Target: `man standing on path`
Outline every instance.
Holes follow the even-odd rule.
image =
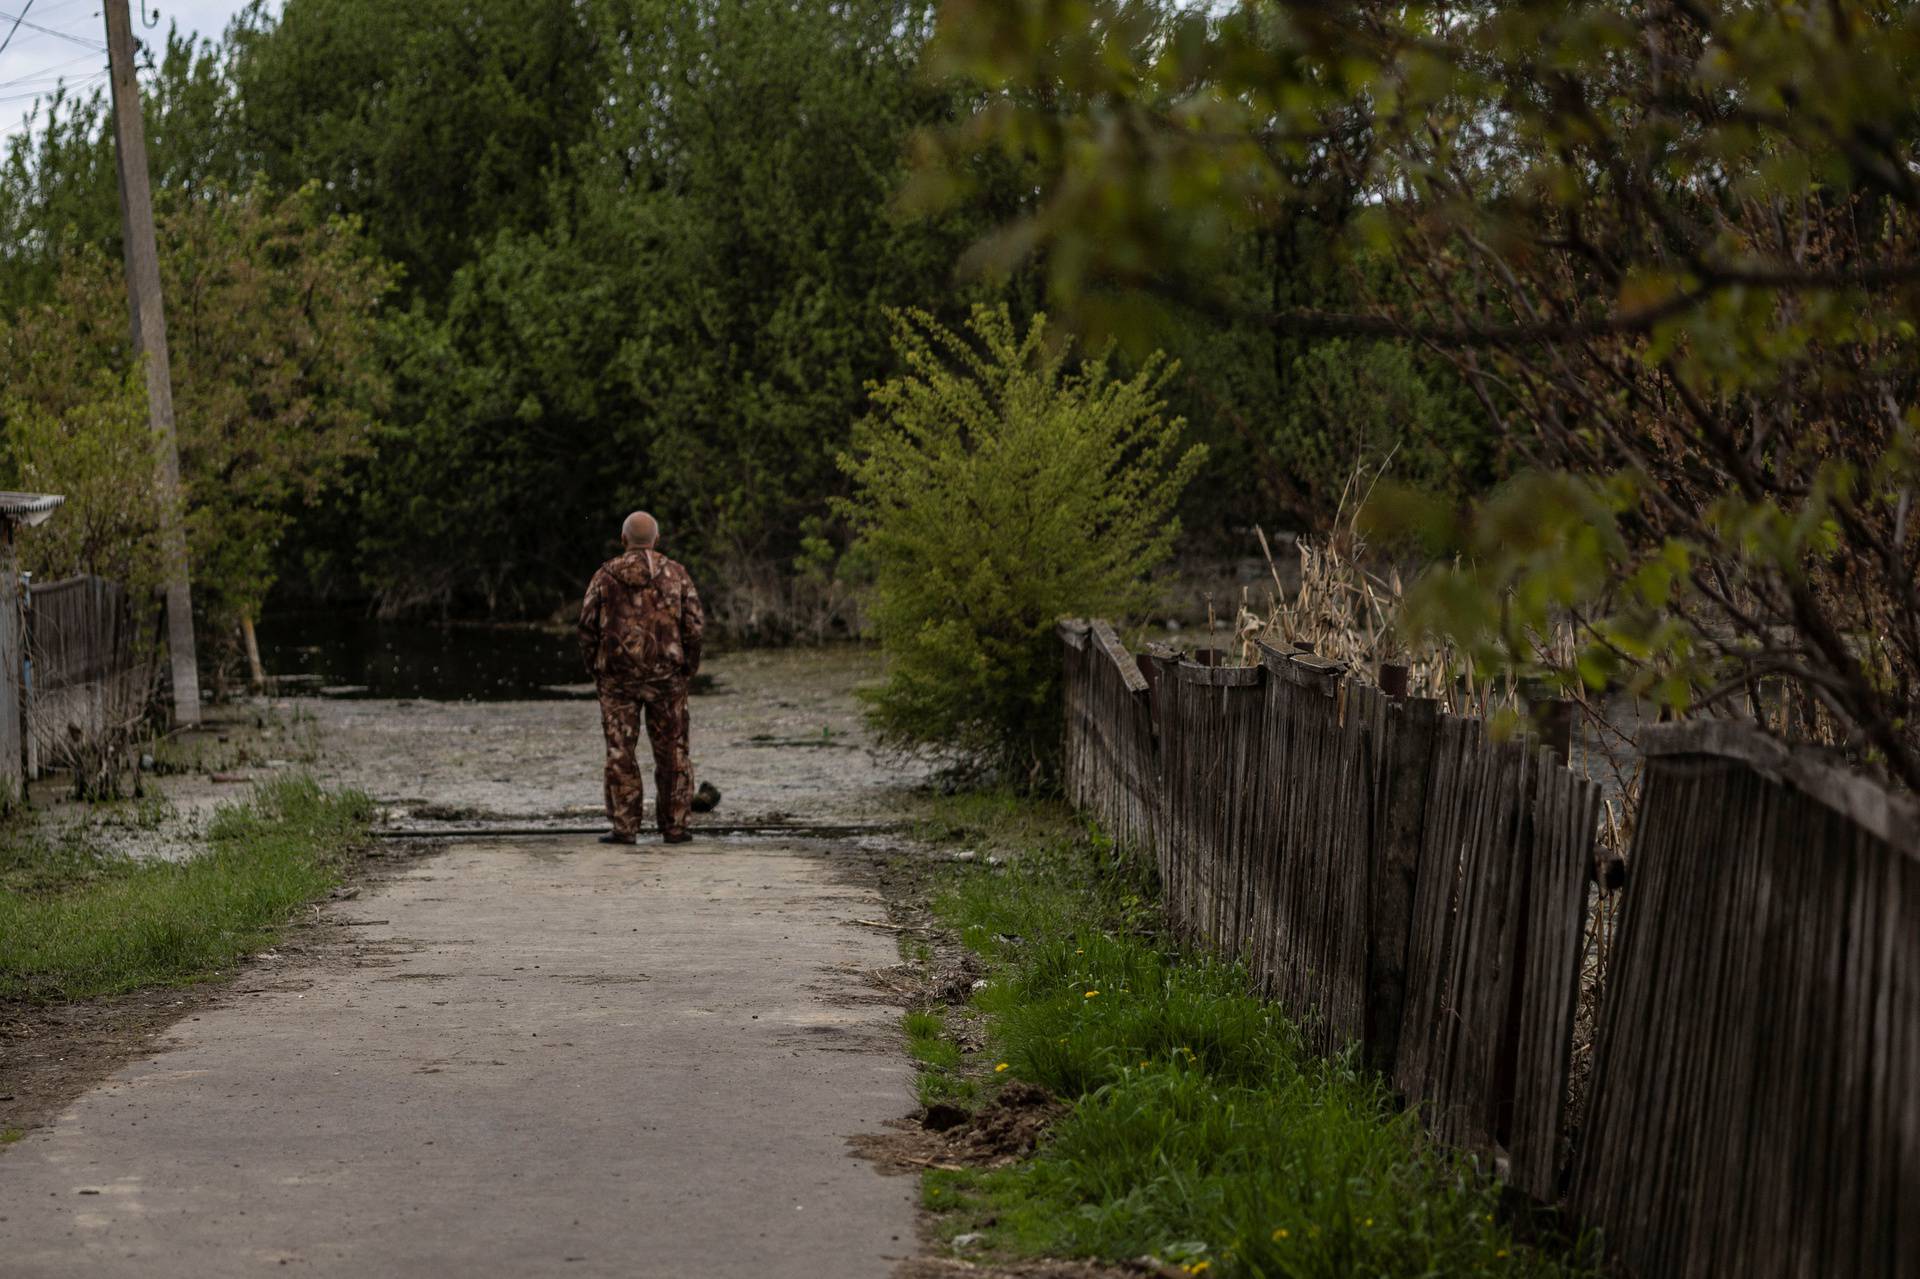
[[[644,819],[644,785],[636,754],[643,715],[655,765],[656,818],[666,843],[686,842],[693,792],[689,746],[688,691],[700,664],[705,615],[687,569],[656,551],[658,524],[650,514],[635,511],[622,525],[624,553],[600,567],[588,587],[578,625],[583,657],[596,683],[606,743],[605,802],[612,829],[600,842],[633,845]]]

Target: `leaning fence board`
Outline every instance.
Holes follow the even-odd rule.
[[[1561,1132],[1571,1066],[1572,1043],[1586,933],[1588,875],[1601,800],[1598,784],[1553,764],[1551,752],[1545,752],[1536,771],[1531,862],[1525,899],[1516,1007],[1512,1113],[1508,1137],[1512,1182],[1543,1203],[1557,1198],[1563,1158]]]
[[[1649,759],[1629,895],[1606,998],[1589,1129],[1577,1162],[1574,1201],[1583,1217],[1604,1229],[1625,1263],[1645,1274],[1790,1276],[1908,1274],[1920,1250],[1920,1095],[1920,815],[1911,804],[1803,753],[1734,730],[1688,728],[1648,734]]]
[[[1262,672],[1183,662],[1165,649],[1136,660],[1099,623],[1064,631],[1070,796],[1157,859],[1170,922],[1186,940],[1243,957],[1264,991],[1302,1018],[1320,1048],[1358,1041],[1445,1141],[1506,1154],[1511,1183],[1543,1201],[1565,1196],[1579,1221],[1600,1227],[1629,1274],[1905,1274],[1920,1251],[1920,1076],[1920,801],[1734,726],[1702,723],[1654,732],[1634,859],[1602,1009],[1586,1129],[1567,1145],[1566,1104],[1601,793],[1535,742],[1493,740],[1485,724],[1347,683],[1338,667],[1305,654],[1263,650]]]
[[[1439,719],[1421,829],[1408,953],[1408,990],[1394,1078],[1399,1091],[1411,1101],[1422,1102],[1433,1096],[1439,1032],[1450,1016],[1452,959],[1464,829],[1473,813],[1471,801],[1478,792],[1478,776],[1486,756],[1480,750],[1480,723],[1448,715]]]
[[[1371,1065],[1388,1072],[1398,1058],[1409,988],[1409,948],[1412,943],[1423,816],[1428,798],[1439,704],[1431,699],[1389,699],[1379,697],[1385,705],[1371,749],[1375,818],[1369,964],[1367,1044]]]

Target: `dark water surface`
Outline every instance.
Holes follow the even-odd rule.
[[[537,629],[393,622],[336,613],[302,613],[268,617],[257,627],[262,663],[283,694],[455,701],[532,700],[588,695],[575,639],[570,632]]]

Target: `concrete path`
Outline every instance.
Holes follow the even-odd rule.
[[[880,915],[880,903],[801,848],[710,842],[625,853],[583,838],[461,844],[333,913],[365,941],[342,958],[261,963],[230,996],[176,1028],[163,1051],[128,1068],[0,1156],[0,1272],[7,1276],[196,1277],[303,1272],[344,1276],[880,1277],[914,1251],[914,1179],[886,1178],[847,1153],[844,1139],[912,1108],[910,1068],[895,1039],[898,1013],[862,976],[898,961],[891,934],[847,922]]]

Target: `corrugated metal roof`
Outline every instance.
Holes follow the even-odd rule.
[[[0,491],[0,517],[28,526],[38,525],[46,520],[65,500],[64,495],[22,493]]]

